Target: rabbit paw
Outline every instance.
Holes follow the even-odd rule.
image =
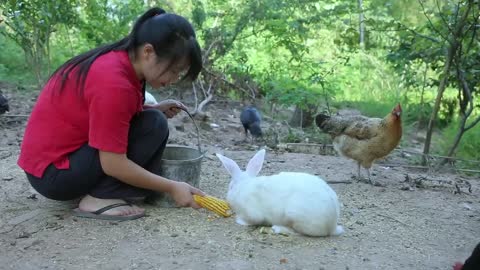
[[[270,227],[268,227],[262,226],[259,231],[262,234],[272,234],[274,233],[272,228]]]
[[[331,234],[334,236],[339,236],[344,233],[344,230],[342,226],[338,225],[337,224],[335,231]]]
[[[236,217],[236,223],[240,225],[247,226],[252,225],[248,223],[242,219],[238,217]]]
[[[275,234],[287,235],[294,234],[294,232],[293,230],[289,228],[284,226],[274,225],[273,224],[272,229]]]

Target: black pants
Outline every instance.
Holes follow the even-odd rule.
[[[105,174],[101,167],[98,150],[91,147],[86,144],[69,155],[70,168],[66,170],[58,169],[52,164],[48,166],[42,178],[38,178],[27,173],[27,177],[30,183],[35,190],[47,198],[55,200],[72,200],[88,194],[94,197],[104,199],[116,199],[125,198],[142,197],[150,195],[152,191],[132,186],[118,180]],[[158,163],[165,148],[168,138],[169,133],[167,120],[164,114],[157,110],[150,109],[142,112],[132,119],[129,132],[127,157],[137,164],[153,173],[161,174],[151,166]]]

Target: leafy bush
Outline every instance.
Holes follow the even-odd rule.
[[[34,77],[25,61],[25,58],[22,51],[20,47],[11,40],[4,37],[5,36],[0,35],[0,48],[2,48],[0,51],[0,81],[5,81],[13,83],[28,84],[34,83],[35,78]]]
[[[280,78],[279,80],[271,81],[267,83],[268,90],[266,95],[266,99],[283,105],[289,106],[294,105],[299,107],[305,109],[310,105],[314,105],[318,104],[322,96],[320,88],[313,86],[308,86],[301,82],[288,78]]]
[[[480,160],[480,140],[477,139],[480,138],[480,126],[477,125],[465,133],[462,138],[462,142],[457,149],[456,156],[462,157],[464,159],[469,159]],[[433,150],[441,155],[443,155],[448,151],[452,144],[457,133],[459,124],[458,125],[458,120],[455,120],[442,130],[442,135],[436,139],[436,143],[433,146]],[[478,168],[478,163],[476,164],[463,164],[463,165],[471,168],[475,167]]]

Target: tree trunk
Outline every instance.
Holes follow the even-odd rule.
[[[427,161],[426,158],[430,151],[430,148],[433,131],[434,125],[438,112],[440,108],[440,104],[445,90],[447,85],[451,64],[457,47],[458,46],[456,42],[450,46],[447,53],[446,62],[443,71],[441,75],[439,87],[434,106],[429,121],[427,129],[426,138],[423,151],[422,165],[426,165]]]
[[[439,164],[438,167],[444,165],[450,160],[449,157],[452,157],[456,151],[464,134],[471,128],[480,122],[480,117],[479,117],[473,121],[470,125],[466,126],[466,121],[467,123],[468,118],[471,114],[471,110],[467,113],[462,115],[461,124],[460,122],[459,128],[452,145],[447,154],[447,158],[443,159]]]
[[[359,44],[361,49],[364,49],[365,47],[364,37],[365,29],[364,19],[363,4],[363,0],[358,0],[359,12]]]
[[[445,90],[447,86],[448,78],[453,59],[458,49],[463,36],[463,30],[472,6],[474,2],[470,0],[466,10],[458,21],[455,27],[454,31],[452,31],[450,40],[447,40],[449,44],[444,68],[441,77],[437,95],[430,119],[428,125],[425,143],[423,153],[422,163],[424,166],[427,162],[426,158],[430,151],[431,142],[433,131],[435,121],[440,107],[440,103],[442,99]]]
[[[462,121],[461,121],[459,129],[455,137],[453,144],[449,150],[447,156],[449,158],[445,158],[438,164],[437,168],[444,165],[450,161],[450,156],[451,158],[454,154],[458,146],[465,131],[464,127],[467,119],[464,117],[462,117]]]
[[[26,61],[30,67],[34,74],[36,79],[37,85],[40,89],[42,86],[42,78],[41,73],[42,75],[41,69],[42,69],[40,65],[39,64],[39,58],[38,54],[35,49],[36,48],[23,48],[26,60]]]
[[[418,120],[417,120],[419,124],[417,128],[418,129],[423,129],[424,127],[425,120],[423,110],[425,105],[424,98],[425,100],[424,94],[425,96],[425,89],[427,78],[428,65],[429,64],[425,63],[425,68],[423,76],[423,82],[420,99],[420,107],[422,110],[421,114],[420,112],[419,115]]]
[[[199,78],[196,82],[192,83],[192,89],[194,94],[195,104],[195,108],[193,112],[190,113],[194,116],[198,114],[203,114],[203,107],[205,106],[213,99],[215,87],[213,81],[208,82],[208,87],[206,90],[201,78]],[[205,98],[205,99],[198,104],[198,100],[197,89],[195,85],[196,83],[202,91]]]
[[[304,110],[297,106],[291,119],[289,124],[293,127],[299,127],[303,128],[308,127],[312,125],[314,120],[314,113],[316,112],[317,106],[315,105],[308,105],[307,109],[305,110]]]

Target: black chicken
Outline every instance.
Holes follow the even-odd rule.
[[[257,138],[262,136],[262,130],[260,126],[261,122],[261,116],[257,109],[251,106],[247,106],[249,107],[244,108],[240,116],[240,119],[245,131],[245,137],[249,136],[248,135],[248,130],[252,136],[252,137]]]
[[[9,111],[9,105],[8,100],[0,91],[0,114],[4,114],[4,113]]]

